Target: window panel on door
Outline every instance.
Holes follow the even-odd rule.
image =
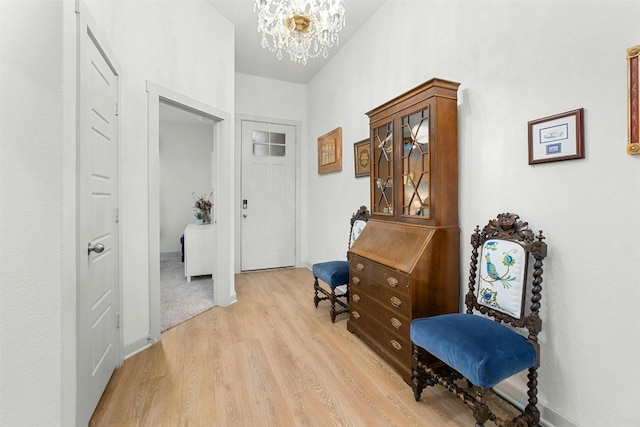
[[[286,144],[285,134],[283,133],[260,131],[252,131],[252,136],[253,156],[261,156],[284,157],[286,154]]]

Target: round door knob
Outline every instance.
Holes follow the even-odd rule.
[[[95,246],[90,243],[88,245],[88,254],[91,254],[89,253],[94,252],[98,254],[103,252],[105,248],[105,246],[101,243],[96,244]]]

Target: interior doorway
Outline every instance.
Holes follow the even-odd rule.
[[[208,116],[183,108],[176,104],[161,100],[159,107],[159,134],[160,205],[159,209],[160,223],[161,332],[187,320],[213,306],[213,291],[215,284],[212,276],[215,251],[214,241],[202,243],[207,245],[207,251],[201,251],[203,267],[193,278],[186,275],[185,248],[193,248],[185,242],[186,227],[191,227],[190,234],[206,228],[207,233],[201,233],[203,238],[213,239],[213,224],[190,225],[197,222],[195,214],[200,213],[194,206],[196,199],[203,198],[213,202],[214,143],[214,120]],[[211,256],[209,260],[205,259],[204,254]],[[205,222],[216,221],[212,217]],[[189,265],[193,267],[193,257]]]
[[[228,177],[230,173],[233,155],[231,137],[233,133],[231,115],[212,106],[151,82],[147,82],[149,119],[148,117],[149,209],[149,296],[150,300],[149,315],[149,342],[160,341],[161,325],[160,298],[160,123],[160,104],[165,103],[210,120],[213,125],[212,139],[213,149],[210,159],[212,165],[211,182],[213,205],[212,213],[214,230],[214,244],[217,249],[214,264],[212,278],[215,283],[213,295],[214,305],[225,306],[235,302],[236,298],[232,265],[233,237],[231,231],[234,226],[231,203],[233,193],[232,182]]]

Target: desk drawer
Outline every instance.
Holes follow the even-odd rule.
[[[409,295],[398,291],[385,285],[377,283],[370,279],[364,279],[357,275],[352,275],[351,280],[351,295],[355,289],[360,289],[360,296],[367,296],[371,301],[375,301],[390,311],[404,317],[410,317],[411,309]]]
[[[350,292],[350,303],[351,311],[359,313],[352,317],[356,317],[361,313],[372,313],[369,315],[383,326],[393,332],[408,339],[409,331],[410,322],[407,317],[396,310],[392,310],[386,307],[378,301],[375,300],[365,293],[365,289],[360,286],[352,286]]]
[[[384,352],[401,362],[402,366],[410,363],[411,358],[411,346],[408,334],[400,334],[392,328],[387,328],[378,322],[379,317],[377,313],[368,311],[366,307],[351,308],[351,316],[350,320],[355,326],[374,339],[376,345],[384,350]]]
[[[376,263],[353,254],[350,263],[351,271],[351,275],[359,277],[361,279],[365,278],[389,288],[408,295],[409,291],[409,279],[407,274]]]

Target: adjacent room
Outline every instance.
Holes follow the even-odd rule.
[[[205,116],[184,109],[167,102],[160,102],[159,148],[160,194],[160,274],[161,296],[161,332],[166,330],[214,306],[213,295],[213,265],[215,254],[215,242],[211,214],[212,208],[209,204],[213,198],[212,167],[214,136],[213,121]],[[188,243],[185,236],[189,237]]]

